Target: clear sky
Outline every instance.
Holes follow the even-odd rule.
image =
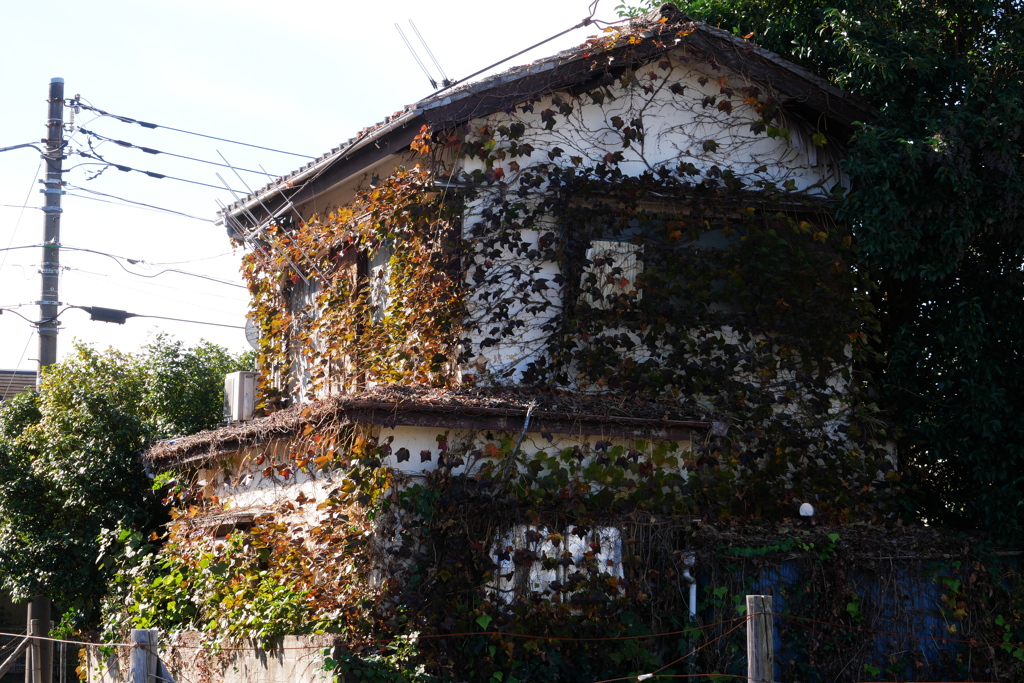
[[[95,107],[129,118],[317,157],[404,106],[429,94],[432,90],[393,26],[400,23],[415,46],[407,21],[413,20],[450,78],[460,78],[576,24],[589,13],[590,0],[520,0],[502,3],[461,0],[358,2],[352,0],[271,2],[263,0],[114,0],[33,2],[6,0],[0,15],[0,148],[45,138],[46,98],[51,77],[64,77],[68,99],[77,94]],[[142,314],[244,326],[247,298],[238,273],[239,259],[222,229],[213,225],[218,200],[230,203],[228,191],[109,168],[90,180],[102,167],[76,155],[65,161],[67,187],[61,231],[61,244],[138,260],[135,265],[103,255],[61,250],[63,304],[116,308]],[[166,152],[219,162],[220,152],[235,166],[286,175],[306,160],[159,129],[153,130],[82,111],[73,122],[99,135]],[[73,309],[62,313],[58,352],[65,353],[75,339],[132,352],[156,332],[165,331],[191,345],[205,338],[239,352],[248,348],[242,330],[135,317],[121,325],[90,321],[87,313]],[[34,149],[0,152],[0,249],[41,244],[43,218],[40,207],[42,167]],[[0,250],[0,306],[38,320],[40,248]],[[230,170],[92,140],[95,150],[113,163],[218,186],[217,172],[235,189],[245,189]],[[0,313],[0,369],[36,369],[37,343],[32,326],[13,311]],[[578,43],[597,30],[592,27],[573,32],[501,67],[532,61]],[[128,206],[87,190],[190,214],[204,221]],[[223,284],[176,273],[155,274],[166,268],[175,268],[236,284]],[[89,152],[90,138],[79,132],[72,137],[72,149]],[[613,20],[615,0],[604,0],[595,17]],[[254,189],[267,179],[243,173],[244,180]]]

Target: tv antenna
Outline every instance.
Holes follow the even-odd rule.
[[[433,53],[411,19],[408,22],[423,48],[437,69],[441,76],[441,88],[447,88],[455,82],[449,79]],[[408,49],[434,89],[438,90],[438,83],[431,74],[422,60],[415,50],[398,23],[394,23],[395,27],[402,39]]]

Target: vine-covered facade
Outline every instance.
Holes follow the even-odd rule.
[[[701,584],[693,606],[690,585],[729,572],[715,529],[753,523],[782,528],[757,556],[813,550],[816,568],[842,555],[839,537],[800,529],[799,508],[809,503],[821,524],[880,524],[893,521],[892,488],[899,484],[896,456],[859,364],[875,325],[848,228],[832,219],[833,198],[849,190],[840,166],[844,141],[871,110],[812,75],[724,31],[695,22],[667,7],[563,54],[422,100],[277,183],[230,207],[222,216],[231,236],[247,246],[244,262],[260,349],[262,419],[157,445],[146,457],[171,480],[176,519],[158,557],[125,567],[110,627],[145,626],[265,639],[296,633],[338,633],[341,649],[331,661],[342,673],[371,680],[593,680],[654,670],[704,672],[735,669],[736,657],[716,648],[682,666],[672,661],[727,632],[732,608],[714,584]],[[792,660],[815,681],[807,651]],[[627,638],[603,649],[594,639],[610,635]],[[684,628],[723,622],[679,637]]]

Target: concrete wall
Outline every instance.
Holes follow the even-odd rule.
[[[202,644],[203,634],[190,632],[175,635],[169,645],[160,647],[160,659],[176,683],[324,683],[332,680],[332,674],[324,669],[325,652],[330,653],[334,640],[332,635],[310,636],[284,636],[276,649],[261,649],[252,644],[232,645],[225,644],[217,654],[207,650]],[[86,658],[88,683],[129,683],[127,648],[118,648],[118,653],[108,656],[98,647],[89,647]]]

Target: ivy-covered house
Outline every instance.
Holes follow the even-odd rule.
[[[345,633],[338,666],[355,676],[366,667],[464,680],[600,680],[626,660],[672,660],[677,638],[644,655],[585,641],[538,642],[463,635],[479,630],[586,637],[615,633],[671,631],[691,623],[695,529],[749,520],[795,523],[802,503],[830,522],[870,521],[884,514],[884,484],[895,464],[856,370],[871,323],[847,228],[833,216],[834,197],[850,190],[841,167],[845,142],[872,110],[817,76],[724,30],[696,22],[667,5],[658,12],[607,30],[572,50],[474,82],[449,87],[396,113],[318,159],[227,208],[220,216],[231,238],[243,245],[260,361],[257,419],[159,444],[146,455],[150,465],[170,478],[178,514],[162,554],[183,583],[139,584],[111,618],[222,636]],[[379,641],[397,637],[404,646],[382,650]]]

